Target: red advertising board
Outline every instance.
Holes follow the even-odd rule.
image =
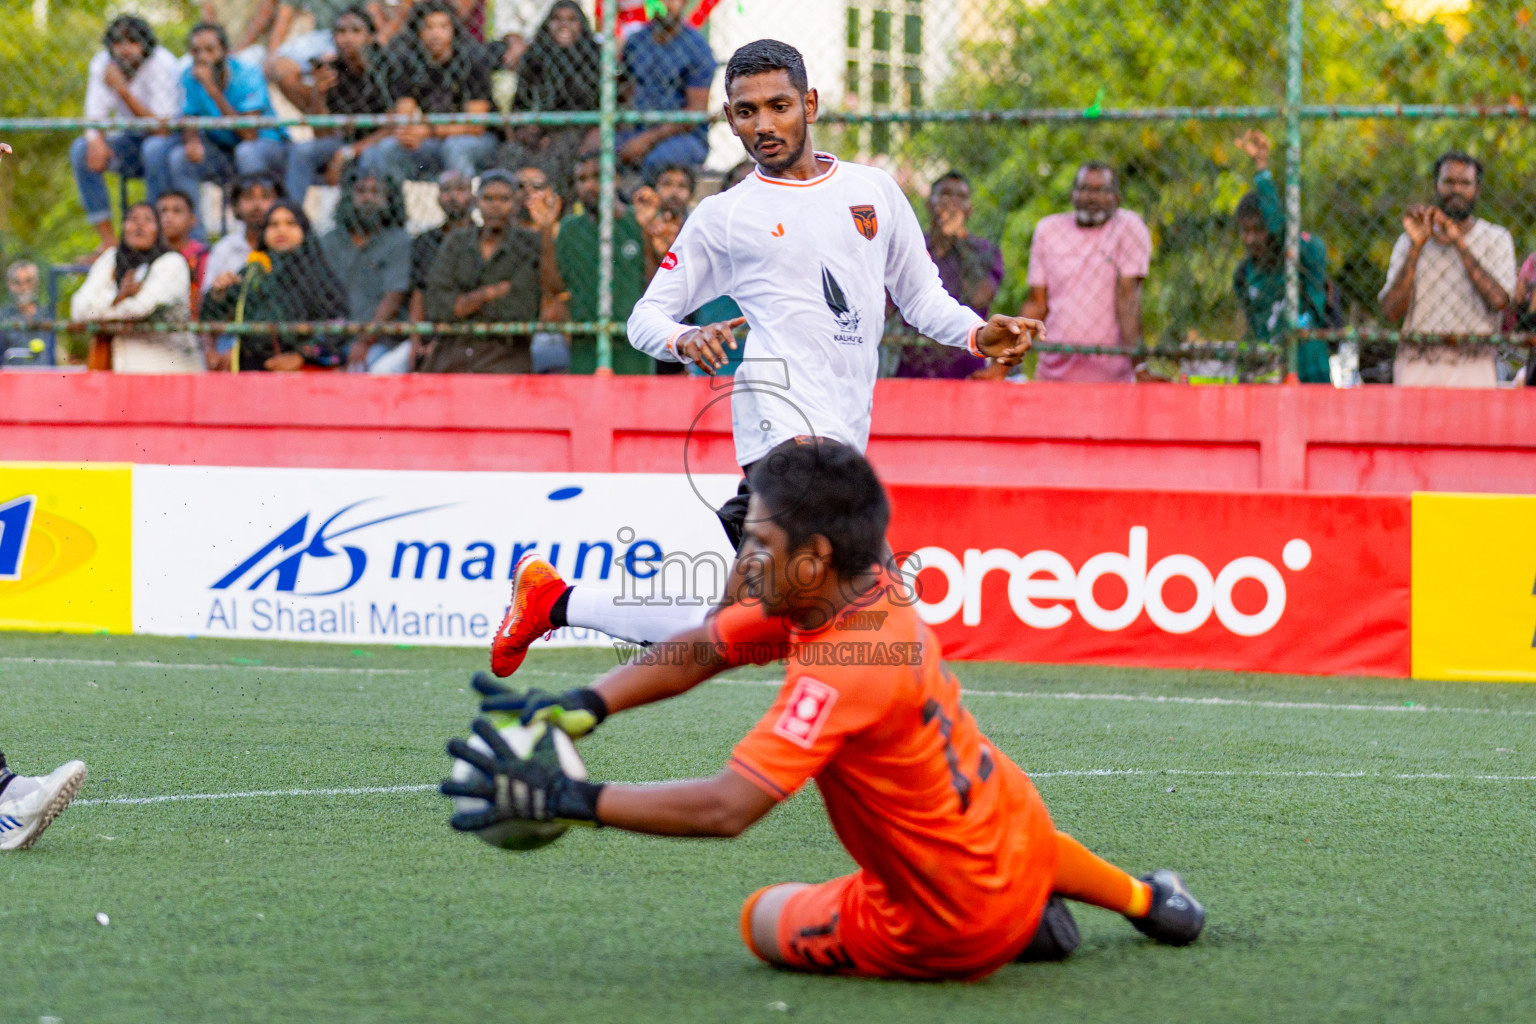
[[[933,626],[950,658],[1219,669],[1297,673],[1408,676],[1410,669],[1410,500],[1405,496],[1043,489],[894,485],[890,540],[899,559],[911,553],[921,567],[919,613]]]

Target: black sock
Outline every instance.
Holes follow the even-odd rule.
[[[3,753],[0,753],[0,794],[2,794],[15,775],[6,765]]]
[[[567,607],[570,596],[575,586],[568,586],[552,605],[548,615],[551,625],[556,628],[562,628],[568,626],[567,615]]]

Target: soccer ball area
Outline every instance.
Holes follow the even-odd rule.
[[[6,1021],[124,1022],[461,1021],[1073,1021],[1507,1021],[1525,1018],[1535,997],[1536,881],[1529,856],[1536,827],[1536,687],[976,663],[954,665],[980,726],[1033,776],[1059,825],[1131,871],[1177,866],[1210,911],[1204,936],[1188,949],[1155,946],[1106,911],[1077,909],[1084,946],[1065,964],[1010,966],[979,984],[922,985],[793,975],[763,966],[740,943],[736,915],[749,892],[778,879],[820,880],[851,868],[811,790],[797,795],[737,841],[672,841],[580,828],[535,853],[509,854],[447,829],[450,802],[433,791],[450,768],[442,741],[463,732],[476,707],[467,676],[483,662],[481,651],[146,638],[0,634],[0,721],[19,770],[41,769],[78,755],[91,766],[91,782],[33,852],[0,860]],[[579,745],[593,778],[640,781],[712,773],[772,699],[772,669],[741,670],[680,699],[619,716]],[[578,685],[611,665],[612,652],[538,650],[517,679],[551,689]]]

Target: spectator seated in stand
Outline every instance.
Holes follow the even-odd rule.
[[[244,129],[217,128],[204,131],[185,129],[180,140],[168,145],[158,167],[151,166],[148,173],[163,175],[164,186],[156,194],[175,189],[195,197],[203,180],[222,183],[236,175],[264,173],[280,179],[285,167],[288,145],[283,128]],[[184,115],[199,117],[234,116],[241,114],[276,116],[260,68],[230,56],[225,30],[217,24],[199,23],[189,33],[190,66],[183,72]]]
[[[10,301],[4,308],[0,308],[0,320],[33,320],[41,317],[42,311],[39,301],[40,273],[35,263],[25,260],[17,260],[6,269],[6,284]],[[47,347],[43,332],[21,328],[0,328],[0,363],[31,363],[39,360]]]
[[[469,35],[449,0],[421,0],[411,10],[403,32],[391,44],[387,58],[390,71],[390,92],[394,112],[405,115],[462,113],[483,114],[492,111],[491,77],[482,46]],[[389,137],[367,150],[360,158],[369,171],[391,173],[399,180],[426,180],[449,168],[472,178],[491,162],[498,141],[482,124],[441,125],[412,124],[396,128]]]
[[[120,15],[110,23],[103,37],[103,48],[94,55],[88,67],[83,115],[88,119],[166,118],[178,115],[183,107],[178,59],[158,43],[150,25],[137,15]],[[171,136],[146,134],[140,131],[107,131],[89,129],[71,145],[70,160],[87,219],[100,238],[102,249],[116,245],[111,202],[103,174],[109,170],[125,177],[145,177],[151,203],[167,185],[162,176],[149,176],[146,169],[152,164],[161,164]]]
[[[206,244],[192,235],[196,222],[193,198],[183,192],[172,190],[162,195],[155,204],[166,246],[182,255],[188,264],[190,273],[190,307],[192,318],[197,319],[200,309],[201,285],[211,249]]]
[[[1037,224],[1031,243],[1027,277],[1029,292],[1021,315],[1044,321],[1047,342],[1129,348],[1139,345],[1142,338],[1141,309],[1142,284],[1149,270],[1151,239],[1146,225],[1137,214],[1120,208],[1121,193],[1117,171],[1107,164],[1091,161],[1078,168],[1071,196],[1073,212],[1048,215]],[[1125,356],[1040,353],[1035,378],[1040,381],[1133,382],[1137,379],[1131,358]]]
[[[290,199],[274,203],[262,227],[257,247],[237,280],[217,282],[204,296],[204,319],[250,323],[287,323],[343,320],[347,314],[346,290],[327,263],[306,215],[298,204]],[[281,331],[273,335],[239,334],[228,365],[233,372],[335,369],[345,361],[346,336],[330,334],[312,335]]]
[[[1249,339],[1275,343],[1284,341],[1286,288],[1284,255],[1286,220],[1278,189],[1269,168],[1270,141],[1262,131],[1251,130],[1237,140],[1236,146],[1253,159],[1255,168],[1254,186],[1239,202],[1235,216],[1246,255],[1233,275],[1233,290],[1244,311]],[[1306,330],[1332,327],[1327,308],[1327,250],[1321,241],[1304,231],[1300,237],[1300,301],[1297,326]],[[1297,348],[1299,381],[1315,383],[1330,383],[1328,342],[1313,339],[1300,342]]]
[[[623,71],[629,90],[629,107],[642,111],[706,111],[716,62],[704,36],[682,20],[686,0],[664,0],[664,11],[626,39],[622,55]],[[617,136],[618,156],[626,168],[638,170],[650,181],[666,166],[701,166],[707,154],[707,129],[703,124],[630,125]]]
[[[213,245],[207,257],[199,287],[200,294],[212,289],[228,287],[244,272],[249,257],[260,241],[262,227],[273,204],[284,197],[283,185],[266,175],[241,175],[229,188],[226,199],[242,229],[228,232]],[[235,335],[225,335],[216,339],[210,336],[203,341],[209,370],[228,370],[228,353],[233,349]],[[199,316],[203,318],[206,311],[200,308]]]
[[[447,235],[459,229],[474,226],[472,215],[475,208],[473,185],[469,178],[455,171],[444,171],[438,177],[438,203],[444,215],[443,223],[417,236],[412,243],[411,295],[409,301],[409,320],[416,323],[427,322],[425,292],[428,276]],[[412,335],[410,367],[418,365],[431,342],[430,336]]]
[[[563,289],[557,270],[556,239],[564,203],[541,167],[529,165],[518,169],[515,174],[520,204],[517,220],[519,226],[539,234],[541,245],[540,268],[556,268],[552,273],[541,273],[541,298],[539,319],[546,321],[564,320],[568,316]],[[569,367],[569,343],[563,334],[545,331],[534,333],[531,340],[532,373],[566,372]]]
[[[598,312],[600,153],[588,149],[579,156],[575,168],[573,191],[578,208],[563,218],[554,249],[566,297],[567,316],[575,322],[594,322]],[[644,291],[646,281],[643,231],[634,213],[618,202],[614,211],[612,244],[613,320],[623,324]],[[655,372],[656,361],[618,338],[612,346],[612,369],[618,375],[648,375]],[[569,373],[592,374],[596,366],[596,344],[593,335],[577,335],[571,339]]]
[[[482,225],[455,230],[446,237],[428,277],[425,299],[427,316],[434,322],[526,322],[538,318],[544,277],[554,270],[541,264],[542,241],[538,233],[519,227],[516,222],[520,201],[516,180],[505,170],[493,169],[482,175],[477,199]],[[437,336],[419,369],[425,372],[524,373],[532,372],[530,339],[529,335]]]
[[[332,18],[334,48],[318,59],[309,83],[303,85],[296,105],[305,113],[317,115],[356,115],[389,113],[391,106],[385,57],[376,42],[375,22],[370,12],[359,5],[342,7]],[[357,128],[349,129],[317,129],[313,139],[295,144],[290,155],[286,181],[288,194],[302,205],[310,186],[319,178],[332,185],[340,184],[342,173],[359,155],[392,135],[389,128]]]
[[[404,309],[410,287],[412,240],[405,230],[405,206],[400,184],[387,176],[353,168],[348,174],[336,211],[336,226],[321,238],[321,248],[327,263],[345,288],[348,302],[347,320],[379,324],[395,321]],[[390,336],[379,345],[375,359],[387,358],[401,346],[406,346],[381,372],[402,372],[410,353],[408,339]],[[352,370],[368,370],[375,336],[366,333],[355,336],[350,343],[348,365]]]
[[[263,0],[263,9],[273,9],[271,31],[264,71],[271,82],[299,111],[317,113],[312,108],[322,87],[315,80],[319,67],[338,58],[342,44],[334,33],[338,19],[348,11],[360,15],[366,22],[371,43],[377,25],[387,17],[383,3],[370,2],[365,5],[355,0],[300,0],[273,4],[271,0]],[[307,30],[295,31],[301,18],[311,23]],[[338,111],[333,113],[377,111]]]
[[[99,255],[71,302],[70,318],[79,321],[142,321],[185,322],[190,319],[190,271],[185,259],[166,245],[155,208],[146,202],[132,205],[124,216],[121,243]],[[195,337],[189,333],[146,332],[142,334],[120,333],[111,338],[111,365],[116,372],[158,374],[202,372],[206,367]]]
[[[1474,215],[1483,180],[1483,163],[1467,153],[1453,151],[1443,154],[1434,164],[1435,205],[1408,207],[1402,218],[1404,230],[1393,247],[1386,282],[1379,296],[1383,318],[1407,332],[1453,335],[1487,335],[1500,330],[1516,279],[1514,243],[1509,231]],[[1438,387],[1496,387],[1498,380],[1497,351],[1489,345],[1458,345],[1451,338],[1443,345],[1400,344],[1392,375],[1397,386]]]
[[[691,210],[697,182],[697,176],[693,167],[686,165],[667,165],[657,168],[653,176],[648,177],[646,184],[655,192],[658,202],[662,205]]]
[[[985,319],[1004,277],[1004,260],[1000,249],[988,239],[970,234],[968,224],[972,211],[970,182],[962,173],[951,170],[934,181],[928,199],[929,228],[925,238],[927,250],[937,267],[946,292]],[[930,344],[903,346],[895,377],[967,379],[987,368],[987,361],[960,348]]]
[[[572,0],[557,0],[516,65],[517,85],[512,102],[513,112],[549,112],[592,111],[598,109],[600,46],[580,5]],[[595,143],[596,129],[588,125],[522,125],[513,127],[498,157],[498,164],[512,171],[532,164],[543,170],[562,197],[570,194],[572,171],[578,153]]]

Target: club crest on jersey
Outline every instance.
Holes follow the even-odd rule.
[[[675,268],[678,263],[678,258],[675,252],[669,251],[660,263],[659,266],[661,270],[670,270]]]
[[[840,344],[851,345],[862,344],[864,340],[859,331],[861,320],[860,311],[852,305],[839,283],[827,267],[822,265],[823,296],[838,328],[838,333],[834,333],[833,339]]]
[[[878,226],[876,211],[874,205],[854,205],[849,208],[856,228],[862,236],[868,240],[872,240],[876,237]]]
[[[811,749],[825,724],[839,693],[831,686],[809,677],[800,677],[773,729],[774,733],[806,749]]]

